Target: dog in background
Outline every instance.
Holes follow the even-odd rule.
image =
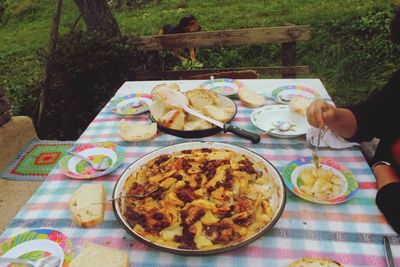
[[[173,25],[167,24],[163,26],[158,35],[167,34],[185,33],[192,32],[196,32],[201,30],[201,26],[199,24],[197,20],[194,16],[190,15],[190,16],[183,17],[177,25]],[[186,58],[182,55],[182,51],[179,49],[173,49],[174,53],[175,56],[182,62],[186,60]],[[190,58],[192,62],[196,61],[195,49],[193,48],[187,48],[189,51]]]

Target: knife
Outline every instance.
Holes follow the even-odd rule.
[[[390,241],[387,235],[383,237],[384,244],[385,258],[386,258],[387,266],[390,267],[395,267],[394,261],[392,253],[390,246]]]
[[[260,139],[259,135],[246,130],[229,124],[227,123],[223,123],[221,122],[204,115],[201,113],[197,111],[192,109],[185,105],[182,105],[182,108],[187,112],[192,115],[209,122],[223,129],[224,132],[230,132],[238,136],[249,140],[253,143],[259,143]]]

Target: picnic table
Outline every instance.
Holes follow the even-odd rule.
[[[346,202],[334,205],[325,205],[308,202],[288,191],[285,209],[277,223],[260,238],[247,246],[228,252],[211,256],[182,256],[160,251],[143,244],[128,234],[117,221],[112,210],[112,205],[107,204],[104,222],[93,228],[80,228],[73,224],[68,207],[68,201],[72,193],[84,183],[102,182],[107,190],[107,199],[110,199],[115,183],[126,168],[138,158],[159,148],[188,141],[211,141],[227,143],[250,149],[266,158],[281,172],[288,163],[299,158],[311,156],[311,148],[307,143],[304,135],[296,138],[276,138],[262,132],[252,125],[249,117],[253,110],[245,107],[236,101],[238,111],[232,124],[261,134],[261,140],[257,145],[229,133],[221,133],[199,139],[186,139],[167,134],[160,131],[153,140],[140,142],[129,142],[122,140],[119,134],[119,124],[123,117],[111,112],[110,107],[111,99],[80,137],[76,144],[108,141],[116,143],[123,147],[125,155],[122,165],[112,173],[92,180],[82,180],[72,179],[62,174],[59,168],[55,168],[37,191],[16,216],[0,238],[1,242],[28,229],[49,228],[62,232],[72,240],[76,256],[80,251],[85,240],[124,250],[129,253],[131,266],[287,266],[291,261],[304,257],[321,257],[334,259],[346,266],[386,266],[383,240],[383,236],[389,236],[396,263],[400,266],[400,240],[385,219],[375,204],[375,197],[377,190],[375,178],[359,147],[354,147],[337,150],[326,148],[320,148],[319,157],[329,157],[351,170],[358,180],[359,188],[355,196]],[[246,86],[268,97],[274,88],[286,85],[301,85],[318,91],[322,98],[331,98],[319,79],[258,79],[256,80],[241,80]],[[134,93],[150,93],[151,88],[165,81],[128,81],[123,84],[112,99]],[[203,81],[195,80],[180,80],[176,81],[183,91],[197,87]],[[150,114],[146,113],[132,117],[124,117],[129,121],[137,123],[148,123]],[[267,104],[276,104],[267,98]]]

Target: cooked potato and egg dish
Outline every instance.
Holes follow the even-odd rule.
[[[306,167],[301,170],[298,181],[298,185],[300,190],[306,195],[315,199],[320,200],[325,200],[334,198],[338,196],[342,193],[346,183],[342,178],[337,175],[330,169],[326,169],[321,167],[317,169],[314,167]]]
[[[124,218],[136,234],[157,245],[172,248],[190,250],[212,250],[237,244],[252,237],[267,226],[273,219],[278,212],[282,197],[280,189],[273,176],[261,162],[254,162],[247,156],[230,150],[213,148],[202,148],[200,149],[191,149],[160,155],[144,164],[140,169],[130,174],[124,185],[124,194],[141,194],[148,192],[150,188],[159,187],[157,191],[143,198],[126,198],[122,209]]]

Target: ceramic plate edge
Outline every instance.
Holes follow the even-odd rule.
[[[352,198],[358,189],[358,182],[356,178],[352,172],[344,166],[335,160],[326,157],[320,158],[320,163],[335,169],[341,173],[345,178],[347,182],[348,186],[345,192],[340,196],[336,197],[332,199],[320,201],[306,195],[302,191],[298,190],[296,186],[293,185],[291,176],[294,170],[298,167],[305,164],[309,164],[311,161],[311,157],[303,157],[295,160],[287,164],[282,172],[282,176],[286,187],[296,195],[306,200],[314,203],[323,204],[339,204],[347,201]],[[330,165],[333,163],[335,165]],[[301,164],[297,163],[301,162]]]

